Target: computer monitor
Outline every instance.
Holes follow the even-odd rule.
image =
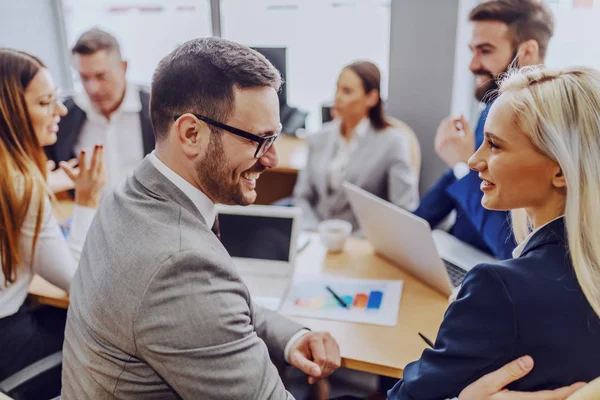
[[[278,95],[279,97],[280,107],[285,104],[287,104],[287,92],[286,77],[287,73],[286,68],[286,47],[251,47],[266,57],[281,74],[283,79],[284,83]]]

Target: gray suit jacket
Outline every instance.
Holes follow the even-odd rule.
[[[377,132],[370,124],[368,131],[361,137],[345,171],[344,179],[379,197],[411,211],[417,207],[419,202],[418,179],[410,167],[410,148],[408,138],[393,126]],[[300,174],[294,190],[294,203],[303,209],[304,229],[315,229],[319,222],[328,219],[341,219],[351,222],[354,228],[358,230],[358,223],[343,189],[331,192],[328,183],[328,166],[334,155],[339,134],[339,122],[333,121],[323,125],[323,131],[309,138],[308,164]]]
[[[192,201],[145,159],[130,178],[101,204],[87,236],[78,270],[71,285],[71,296],[63,352],[63,399],[167,399],[174,398],[197,399],[290,399],[291,395],[287,393],[269,356],[282,361],[285,344],[302,327],[277,314],[253,305],[248,290],[224,247],[211,231]]]

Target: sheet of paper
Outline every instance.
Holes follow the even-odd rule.
[[[345,321],[388,326],[396,326],[403,284],[402,280],[371,280],[331,277],[326,276],[296,276],[279,312],[285,315]],[[345,308],[325,287],[330,287],[349,307]]]

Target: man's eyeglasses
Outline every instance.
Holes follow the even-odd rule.
[[[227,131],[237,136],[245,138],[258,143],[258,146],[254,155],[255,158],[260,158],[265,155],[282,131],[282,126],[280,123],[278,129],[274,135],[264,136],[259,136],[237,128],[221,123],[201,115],[191,114],[208,124]],[[181,115],[174,116],[174,120],[176,120],[182,116]]]

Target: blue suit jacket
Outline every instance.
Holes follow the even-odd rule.
[[[511,390],[532,391],[555,388],[581,381],[589,381],[600,375],[600,320],[585,298],[576,278],[568,253],[563,217],[536,232],[527,244],[519,258],[501,261],[496,264],[478,265],[467,274],[456,301],[450,305],[438,334],[434,349],[426,349],[419,360],[408,365],[404,371],[404,378],[388,392],[388,398],[394,400],[416,399],[421,400],[454,398],[470,383],[516,358],[525,355],[533,356],[535,366],[532,373],[508,386]]]
[[[461,240],[502,259],[512,258],[512,251],[516,245],[512,232],[510,220],[510,213],[486,210],[481,204],[483,194],[480,188],[480,180],[477,172],[472,171],[465,177],[459,180],[455,178],[453,171],[449,169],[424,196],[415,214],[428,221],[433,228],[437,225],[455,209],[457,213],[456,221],[450,233]],[[491,102],[482,113],[478,122],[475,132],[477,149],[483,143],[484,135],[484,125]]]

